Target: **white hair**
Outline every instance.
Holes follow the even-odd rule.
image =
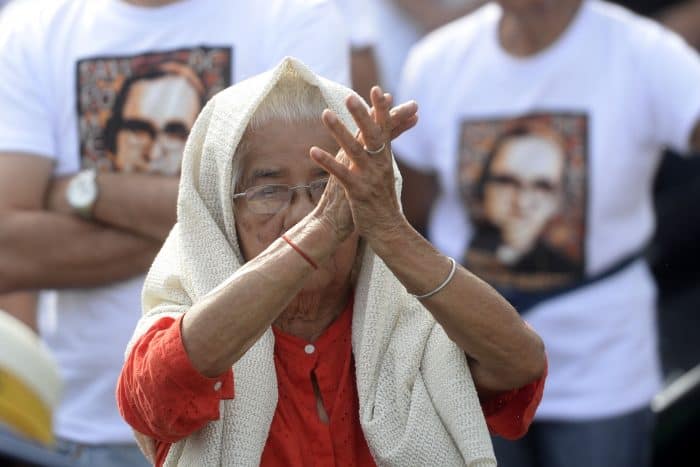
[[[246,154],[250,152],[250,134],[272,120],[290,123],[304,121],[313,121],[320,122],[321,114],[328,106],[318,87],[311,85],[294,72],[290,72],[283,76],[271,91],[265,97],[252,116],[235,151],[232,170],[232,187],[234,192],[240,180],[242,173],[242,165]]]

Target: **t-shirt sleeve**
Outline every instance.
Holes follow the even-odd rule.
[[[181,334],[181,317],[177,319],[166,317],[159,320],[136,342],[126,360],[119,378],[116,393],[118,406],[123,418],[137,431],[162,443],[174,443],[200,429],[211,421],[219,419],[219,401],[234,398],[233,372],[230,370],[216,378],[205,377],[194,368],[184,347]]]
[[[3,15],[0,33],[0,68],[2,72],[0,79],[0,143],[0,152],[22,152],[55,158],[57,153],[53,130],[48,69],[45,49],[41,43],[43,35],[38,23],[30,21],[28,8],[16,8]]]
[[[272,14],[272,19],[269,30],[276,32],[266,37],[265,69],[274,68],[285,56],[291,56],[300,60],[316,73],[328,79],[346,85],[350,85],[350,50],[346,26],[334,2],[327,0],[306,0],[290,1],[286,0],[270,6],[276,9]]]
[[[533,419],[537,408],[542,398],[547,371],[546,366],[543,375],[535,381],[524,386],[481,402],[487,425],[491,433],[510,440],[518,439],[526,434]]]
[[[640,79],[645,79],[652,112],[652,126],[656,144],[669,147],[684,152],[688,150],[692,132],[700,116],[700,56],[678,35],[656,24],[647,24],[647,28],[643,30],[641,39],[631,44],[630,47],[638,47],[638,59],[641,63]]]
[[[438,76],[431,72],[430,60],[426,55],[426,47],[419,43],[409,55],[402,71],[395,102],[400,103],[415,100],[418,105],[418,123],[411,129],[405,132],[392,142],[392,149],[397,159],[415,170],[423,172],[431,172],[435,170],[433,153],[434,135],[431,130],[436,115],[431,111],[435,104],[434,90],[436,86],[441,86],[438,82],[429,80],[429,76]]]

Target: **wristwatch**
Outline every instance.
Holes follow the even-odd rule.
[[[94,205],[97,199],[99,192],[96,179],[97,173],[96,169],[88,169],[82,171],[77,174],[69,181],[66,192],[66,198],[68,203],[75,213],[86,219],[92,219]]]

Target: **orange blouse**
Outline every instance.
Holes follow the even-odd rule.
[[[274,358],[278,383],[279,398],[261,460],[261,467],[342,465],[375,466],[361,428],[351,341],[352,301],[317,341],[310,343],[274,328],[275,338]],[[156,466],[162,466],[171,445],[219,418],[219,401],[234,398],[233,372],[230,370],[216,378],[203,377],[192,365],[182,343],[180,320],[166,317],[158,321],[137,342],[124,365],[118,383],[116,397],[122,416],[135,430],[156,439]],[[482,402],[487,424],[492,433],[511,439],[525,435],[543,393],[545,374],[541,378],[523,387]],[[315,391],[319,391],[328,419],[326,424],[319,418]]]

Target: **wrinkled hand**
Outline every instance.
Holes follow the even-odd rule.
[[[325,110],[322,119],[341,149],[336,157],[317,147],[313,147],[310,152],[311,158],[331,174],[329,184],[324,195],[338,199],[345,198],[347,206],[339,205],[332,209],[324,209],[342,240],[356,228],[371,243],[393,229],[403,219],[394,185],[395,181],[390,141],[415,125],[417,121],[417,105],[413,102],[406,103],[391,109],[392,97],[376,86],[370,92],[372,107],[369,111],[355,95],[346,98],[346,105],[359,129],[357,136],[352,135],[333,111]],[[338,192],[342,189],[344,196],[338,198]],[[377,154],[368,152],[365,148],[372,152],[384,148]]]

